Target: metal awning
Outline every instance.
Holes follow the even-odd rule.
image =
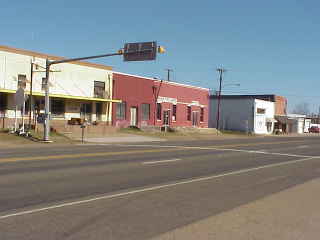
[[[275,116],[276,120],[281,123],[284,124],[292,124],[294,120],[295,119],[289,118],[289,117],[285,115],[280,115],[282,116],[278,115],[280,116]]]

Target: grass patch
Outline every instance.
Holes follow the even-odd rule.
[[[230,135],[245,136],[256,136],[256,134],[243,132],[239,131],[223,130],[222,130],[219,132],[225,135]]]
[[[51,131],[50,134],[50,140],[54,141],[52,142],[63,143],[72,143],[73,141],[73,140],[63,134],[57,132]],[[43,135],[44,135],[43,131],[37,131],[31,130],[30,132],[31,138],[32,138],[37,141],[39,141],[43,140]]]
[[[2,131],[0,133],[0,145],[15,145],[28,144],[33,143],[33,142],[26,138],[21,136],[15,135],[17,134],[12,134],[7,131],[8,132]]]

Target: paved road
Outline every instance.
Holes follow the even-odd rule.
[[[263,138],[235,139],[210,141],[162,142],[157,143],[82,145],[53,147],[48,145],[33,147],[12,149],[0,149],[0,239],[131,239],[148,239],[185,225],[207,218],[310,180],[320,176],[320,137],[284,138]]]

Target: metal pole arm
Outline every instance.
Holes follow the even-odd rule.
[[[78,61],[92,59],[107,57],[111,56],[124,55],[138,53],[144,53],[152,51],[152,49],[148,49],[136,51],[126,51],[126,52],[122,49],[121,49],[116,53],[115,53],[99,55],[84,57],[77,58],[65,59],[53,61],[49,61],[49,65],[51,65],[63,63]]]
[[[106,57],[119,55],[123,55],[123,54],[121,51],[120,53],[116,53],[108,54],[98,55],[86,57],[76,58],[66,59],[53,61],[49,61],[49,65],[51,65],[63,63],[72,62],[76,61],[92,59]]]

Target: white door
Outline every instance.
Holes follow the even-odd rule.
[[[197,127],[199,124],[199,112],[194,111],[193,113],[192,111],[192,126]]]
[[[133,107],[131,108],[130,109],[130,126],[137,126],[137,108]]]

